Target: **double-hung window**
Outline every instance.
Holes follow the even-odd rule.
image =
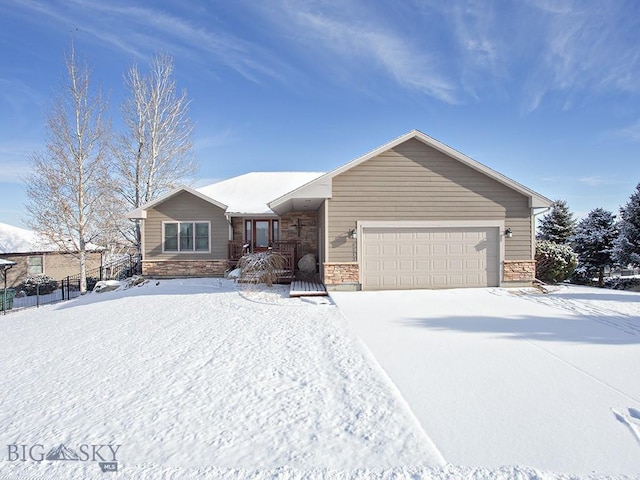
[[[44,272],[43,258],[42,254],[37,256],[28,256],[28,273],[34,275],[43,274]]]
[[[163,252],[185,252],[208,253],[210,250],[210,222],[163,222]]]

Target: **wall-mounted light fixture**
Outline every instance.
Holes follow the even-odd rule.
[[[350,229],[348,233],[348,237],[352,239],[356,239],[357,237],[357,230],[355,229]]]
[[[513,234],[512,230],[510,228],[506,228],[506,230],[504,232],[505,237],[508,238],[512,238]]]

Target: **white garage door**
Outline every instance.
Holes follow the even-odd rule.
[[[432,228],[420,227],[395,228],[387,227],[364,227],[362,239],[362,287],[369,290],[390,289],[479,287],[498,286],[499,282],[499,229],[495,227]]]

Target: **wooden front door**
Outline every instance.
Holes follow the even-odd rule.
[[[252,251],[266,251],[273,243],[279,239],[279,220],[263,219],[245,219],[245,239],[251,246]]]

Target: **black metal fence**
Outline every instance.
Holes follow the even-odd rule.
[[[47,288],[42,291],[37,287],[34,295],[26,295],[9,288],[6,293],[0,287],[0,313],[4,314],[26,308],[37,307],[44,305],[77,298],[81,295],[81,275],[73,275],[58,281],[55,289]],[[117,260],[87,272],[87,291],[91,291],[98,281],[107,280],[121,280],[141,273],[141,264],[140,257],[136,255],[128,255]]]

